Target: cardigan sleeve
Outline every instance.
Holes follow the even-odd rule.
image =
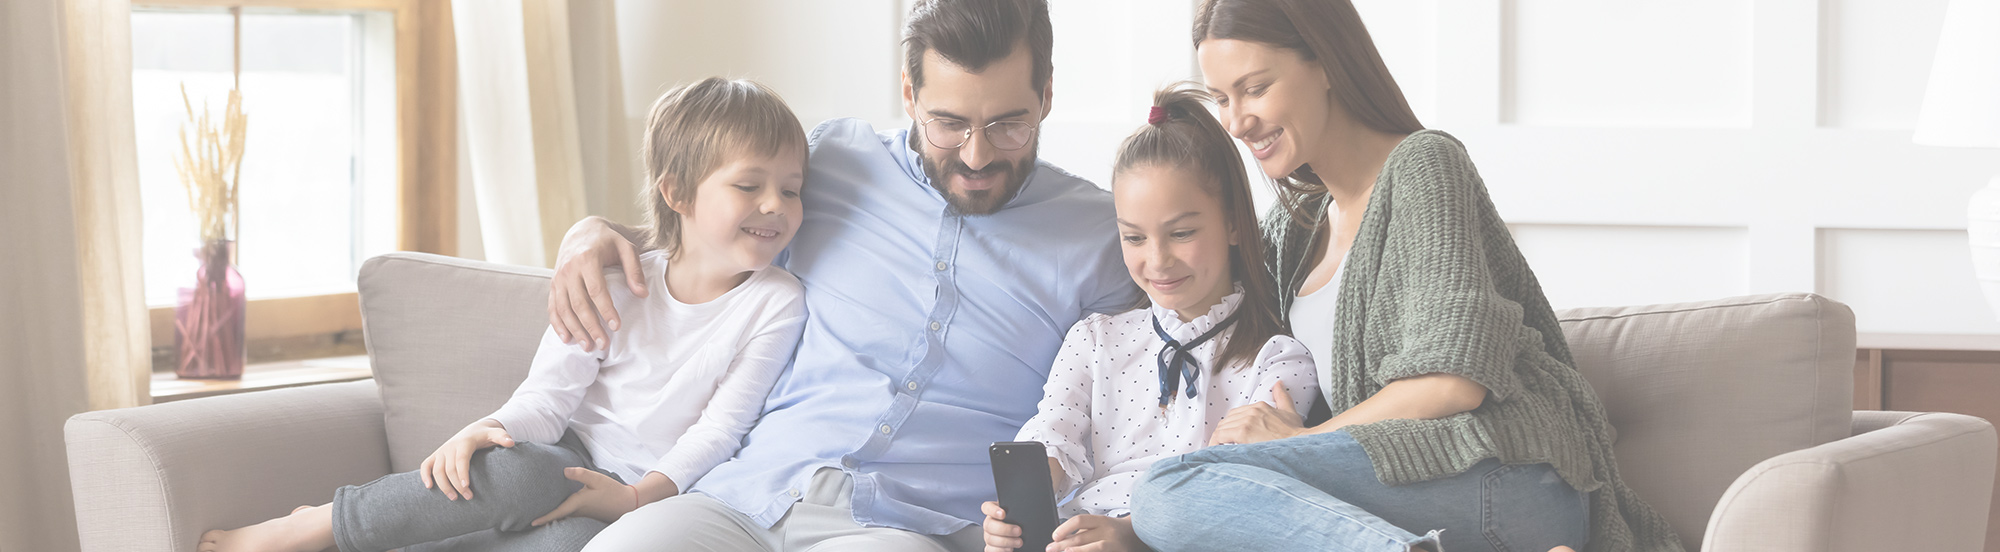
[[[1515,357],[1521,347],[1523,310],[1520,304],[1503,296],[1495,286],[1487,233],[1501,224],[1461,144],[1445,135],[1425,133],[1411,138],[1413,150],[1394,160],[1385,212],[1388,221],[1374,290],[1394,313],[1390,316],[1371,316],[1367,331],[1385,336],[1392,349],[1368,375],[1376,385],[1386,385],[1394,380],[1436,373],[1461,375],[1487,388],[1493,401],[1504,401],[1523,389],[1515,370]]]

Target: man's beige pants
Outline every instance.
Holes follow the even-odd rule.
[[[843,471],[825,467],[816,472],[802,498],[770,529],[760,528],[751,518],[704,494],[684,494],[647,505],[627,514],[595,536],[583,552],[696,551],[747,552],[978,552],[983,546],[981,530],[975,525],[948,536],[934,536],[896,529],[862,527],[854,521],[850,505],[852,481]]]

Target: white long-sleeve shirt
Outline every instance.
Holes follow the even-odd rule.
[[[1210,364],[1236,329],[1232,328],[1190,351],[1199,362],[1198,394],[1190,400],[1182,387],[1166,407],[1159,406],[1158,354],[1165,345],[1152,327],[1155,316],[1165,332],[1183,343],[1193,340],[1233,312],[1244,294],[1239,290],[1201,316],[1183,324],[1173,311],[1155,306],[1114,315],[1095,314],[1072,326],[1053,364],[1038,413],[1021,428],[1016,440],[1041,442],[1064,470],[1066,479],[1056,491],[1058,497],[1080,488],[1075,498],[1059,507],[1061,517],[1089,514],[1116,516],[1129,512],[1131,486],[1155,461],[1203,448],[1214,429],[1231,408],[1271,400],[1273,382],[1283,381],[1294,404],[1278,406],[1305,414],[1319,391],[1314,365],[1303,344],[1286,335],[1269,338],[1250,365],[1226,367],[1218,374]]]
[[[567,430],[576,432],[597,466],[635,485],[647,472],[660,472],[684,490],[737,451],[746,432],[757,421],[769,391],[792,356],[807,316],[798,279],[773,265],[757,270],[745,281],[716,299],[696,305],[675,300],[664,284],[667,259],[663,251],[651,251],[638,257],[652,292],[642,299],[622,285],[610,285],[609,294],[622,322],[607,348],[588,353],[578,345],[563,344],[551,328],[544,336],[527,377],[510,399],[491,416],[516,440],[554,444]]]

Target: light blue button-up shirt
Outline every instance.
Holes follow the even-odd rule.
[[[904,130],[877,132],[863,120],[839,119],[820,124],[811,134],[810,165],[802,192],[806,218],[781,263],[803,281],[809,316],[797,354],[776,383],[761,418],[736,456],[699,480],[692,489],[722,501],[769,528],[785,514],[820,467],[840,468],[852,476],[854,521],[930,534],[949,534],[982,519],[978,504],[996,497],[987,453],[990,443],[1010,440],[1035,412],[1054,357],[1069,327],[1091,312],[1117,312],[1133,307],[1140,296],[1121,263],[1110,193],[1042,161],[1017,196],[994,214],[978,216],[956,214],[930,185]]]

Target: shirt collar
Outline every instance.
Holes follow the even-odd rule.
[[[1197,337],[1213,328],[1215,324],[1227,317],[1236,310],[1245,295],[1241,284],[1233,284],[1231,294],[1227,295],[1217,304],[1211,307],[1207,313],[1183,324],[1176,312],[1155,304],[1149,307],[1150,312],[1164,330],[1175,339],[1185,341]]]

